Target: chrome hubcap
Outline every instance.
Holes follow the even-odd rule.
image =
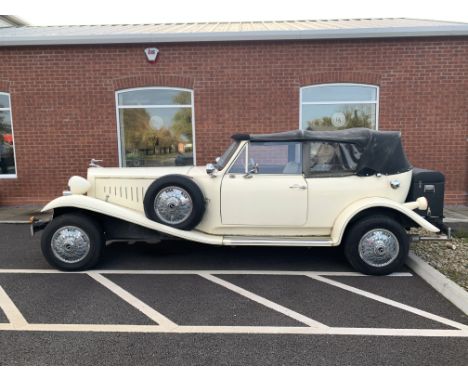
[[[369,265],[375,267],[385,267],[397,258],[399,251],[399,243],[397,238],[390,230],[380,229],[374,229],[366,233],[361,239],[359,243],[359,254],[362,260]]]
[[[75,226],[64,226],[55,232],[51,241],[51,247],[55,256],[62,261],[68,263],[76,263],[84,259],[88,254],[90,250],[90,238],[83,230]]]
[[[154,209],[158,217],[163,223],[172,224],[178,224],[184,222],[190,215],[193,209],[193,203],[191,197],[184,189],[174,186],[170,186],[162,189],[156,196],[154,203]]]

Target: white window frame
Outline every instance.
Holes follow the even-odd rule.
[[[9,93],[4,92],[0,92],[0,95],[4,95],[8,97],[8,107],[6,108],[1,108],[0,106],[0,111],[7,111],[10,113],[11,129],[11,133],[13,140],[13,151],[14,155],[15,173],[13,174],[0,174],[0,179],[17,179],[18,175],[18,173],[16,155],[15,141],[13,125],[13,120],[11,102],[11,97]]]
[[[375,116],[375,130],[379,130],[379,105],[380,101],[379,86],[375,85],[366,84],[358,83],[324,83],[326,84],[321,84],[305,86],[300,88],[300,99],[299,122],[299,130],[302,130],[303,114],[303,105],[323,105],[346,104],[375,104],[376,115]],[[303,102],[303,91],[308,88],[331,87],[336,87],[339,86],[356,86],[372,88],[376,90],[376,101],[325,101]]]
[[[146,87],[142,87],[123,89],[115,92],[116,114],[118,145],[118,149],[119,167],[122,167],[123,158],[122,157],[122,141],[120,125],[120,109],[127,109],[158,108],[191,108],[192,124],[192,140],[193,164],[196,165],[196,149],[195,126],[194,99],[194,93],[193,89],[174,87],[169,87],[150,86]],[[169,90],[188,91],[191,95],[191,105],[127,105],[129,106],[119,105],[119,94],[126,93],[140,90]]]

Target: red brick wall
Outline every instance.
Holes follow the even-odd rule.
[[[408,155],[413,165],[440,170],[446,174],[446,204],[467,203],[468,177],[468,38],[444,38],[330,41],[305,41],[175,44],[144,44],[140,45],[0,48],[0,90],[11,93],[12,112],[17,162],[18,179],[0,179],[0,204],[41,203],[61,193],[70,175],[77,174],[85,175],[89,158],[101,158],[108,167],[118,165],[115,90],[143,86],[170,86],[193,88],[194,94],[197,161],[201,165],[223,152],[233,132],[269,132],[296,129],[299,124],[299,90],[301,86],[330,82],[354,82],[380,85],[379,128],[383,130],[401,130]],[[154,64],[147,63],[143,48],[156,45],[160,50],[158,61]]]

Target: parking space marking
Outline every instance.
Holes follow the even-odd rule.
[[[95,272],[91,272],[87,274],[93,279],[108,289],[129,304],[144,314],[149,318],[159,324],[159,326],[162,326],[168,329],[177,326],[175,323],[143,302],[113,282],[105,277]]]
[[[462,330],[468,330],[468,326],[434,314],[398,302],[360,289],[341,283],[337,281],[325,278],[321,276],[315,275],[307,275],[311,278],[318,281],[340,288],[359,295],[409,312],[437,322]]]
[[[203,273],[198,275],[212,282],[222,286],[228,289],[260,304],[270,309],[274,310],[309,326],[313,328],[320,328],[324,329],[329,327],[321,323],[292,310],[260,296],[244,289],[238,286],[227,281],[221,279],[213,275]]]
[[[357,272],[347,271],[293,271],[271,270],[115,270],[111,269],[71,272],[66,272],[54,269],[0,269],[0,274],[16,274],[20,273],[27,274],[54,274],[58,273],[63,274],[71,274],[75,273],[84,274],[94,274],[92,273],[103,274],[154,275],[180,275],[221,274],[235,274],[241,275],[245,274],[250,275],[286,275],[295,276],[304,275],[302,276],[314,275],[327,277],[341,276],[374,277]],[[408,272],[396,272],[383,277],[413,277],[413,274]]]
[[[154,321],[156,325],[90,324],[29,324],[5,291],[0,286],[0,306],[10,323],[0,323],[0,331],[37,331],[60,332],[115,332],[138,333],[174,333],[181,334],[185,333],[222,334],[280,334],[378,336],[446,337],[468,337],[468,326],[424,311],[366,291],[326,278],[326,276],[367,276],[353,272],[288,271],[251,271],[243,270],[239,271],[231,270],[169,270],[159,271],[137,270],[133,271],[119,270],[97,270],[85,272],[75,272],[89,275],[93,279]],[[182,274],[188,274],[197,275],[239,294],[269,308],[286,315],[309,326],[305,327],[263,326],[210,326],[178,325],[143,302],[107,278],[102,274],[169,274],[173,275]],[[450,326],[457,329],[405,329],[330,327],[231,283],[215,276],[214,274],[269,275],[307,276],[317,281],[325,283],[382,303],[389,305]],[[34,270],[2,269],[0,273],[40,273],[44,274],[67,273],[55,270]],[[391,277],[407,277],[413,274],[404,272],[391,275]]]
[[[167,274],[171,275],[184,274],[192,274],[196,275],[207,274],[214,274],[227,275],[231,274],[240,275],[288,275],[292,276],[307,275],[317,275],[333,277],[334,276],[348,276],[369,277],[373,277],[358,272],[346,271],[294,271],[272,270],[97,270],[88,272],[97,272],[103,274],[111,273],[112,274],[122,274],[163,275]],[[412,277],[414,274],[407,272],[396,272],[384,277]]]
[[[27,321],[11,299],[2,287],[0,285],[0,309],[2,309],[10,324],[4,324],[6,325],[10,325],[15,328],[22,328],[27,325]]]
[[[331,327],[327,328],[295,327],[273,327],[251,326],[189,326],[179,325],[172,328],[162,327],[158,325],[117,325],[83,324],[27,324],[23,327],[19,328],[9,324],[0,324],[0,331],[33,331],[56,332],[85,332],[108,333],[116,332],[135,333],[161,333],[184,334],[285,334],[308,335],[333,335],[356,336],[392,336],[415,337],[451,337],[468,338],[468,330],[418,329],[400,329]]]

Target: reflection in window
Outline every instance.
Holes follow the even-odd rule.
[[[139,167],[189,165],[194,164],[192,109],[193,102],[191,90],[168,88],[143,88],[145,89],[126,90],[117,93],[119,127],[121,147],[121,164],[125,167]]]
[[[14,145],[14,140],[11,116],[10,95],[6,93],[0,93],[0,178],[5,177],[16,177],[16,169]]]
[[[301,89],[301,128],[309,130],[340,130],[349,128],[360,127],[377,129],[378,100],[378,90],[377,86],[353,84],[328,84],[305,87]]]

